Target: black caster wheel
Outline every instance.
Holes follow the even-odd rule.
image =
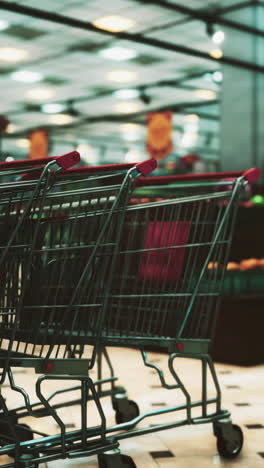
[[[136,466],[134,462],[130,456],[124,455],[121,454],[119,449],[115,449],[98,455],[98,458],[99,468],[136,468]]]
[[[136,468],[136,464],[134,462],[132,458],[126,455],[121,455],[121,459],[123,464],[122,466],[125,468]]]
[[[232,439],[228,440],[223,437],[220,433],[217,436],[217,448],[220,455],[224,458],[231,459],[236,458],[239,454],[242,448],[243,444],[243,433],[241,429],[238,425],[233,424],[232,427],[232,433],[233,431]]]
[[[138,416],[139,416],[140,412],[137,403],[131,400],[125,399],[127,400],[122,401],[122,405],[119,405],[116,410],[116,424],[120,424],[131,421],[132,420]]]
[[[33,440],[34,438],[34,434],[31,428],[26,424],[18,424],[20,425],[15,428],[16,429],[16,433],[20,442],[24,442],[26,441]]]
[[[31,429],[27,424],[20,424],[16,423],[15,428],[16,437],[18,442],[24,442],[30,440],[32,440],[34,437],[33,431]],[[14,437],[13,433],[10,428],[8,423],[3,421],[1,421],[0,426],[0,445],[5,445],[11,443],[12,440],[15,440]]]
[[[39,463],[31,461],[35,458],[34,455],[30,454],[22,454],[19,458],[18,464],[18,468],[37,468],[39,467]]]

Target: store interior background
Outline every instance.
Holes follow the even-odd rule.
[[[59,155],[77,148],[80,152],[83,165],[91,165],[139,161],[146,159],[146,117],[148,112],[169,110],[173,113],[172,152],[158,163],[159,174],[167,174],[246,169],[255,165],[264,170],[264,129],[263,125],[264,103],[264,32],[264,1],[214,0],[167,1],[163,0],[116,0],[110,4],[107,0],[47,0],[43,3],[38,0],[12,2],[0,1],[0,70],[1,98],[0,113],[10,122],[4,131],[5,121],[1,133],[1,160],[24,159],[30,155],[30,133],[36,129],[44,129],[48,134],[48,155]],[[264,192],[260,183],[247,201],[239,209],[238,220],[224,290],[224,305],[219,324],[214,350],[215,358],[241,364],[252,364],[264,361],[264,353],[261,334],[263,323],[263,272]],[[252,311],[256,315],[249,321],[249,315]]]
[[[264,170],[264,68],[263,64],[264,52],[264,1],[214,0],[171,1],[159,0],[117,0],[113,2],[92,0],[28,1],[19,0],[15,2],[0,1],[0,69],[2,130],[1,135],[1,160],[23,159],[29,156],[31,131],[43,128],[48,134],[48,155],[59,155],[77,148],[81,152],[82,165],[91,165],[139,161],[146,159],[146,117],[148,112],[170,110],[173,114],[173,151],[158,163],[158,173],[163,174],[246,169],[255,165]],[[216,359],[239,364],[253,364],[264,362],[264,353],[261,332],[263,325],[263,269],[264,193],[261,183],[254,188],[248,201],[241,204],[224,291],[224,305],[220,319],[214,352]],[[10,122],[5,129],[5,117]]]
[[[141,161],[148,157],[146,150],[146,113],[157,111],[169,111],[173,113],[173,151],[158,163],[158,174],[170,174],[227,170],[242,170],[254,166],[260,167],[264,173],[264,0],[112,0],[30,0],[0,1],[0,82],[1,90],[0,113],[0,160],[5,161],[28,158],[30,150],[30,133],[37,129],[46,130],[48,137],[48,155],[59,155],[76,149],[81,152],[81,165],[94,165]],[[218,364],[229,405],[235,405],[236,416],[244,426],[247,439],[245,468],[262,466],[264,455],[263,436],[263,386],[262,382],[264,359],[263,331],[264,275],[264,190],[263,177],[246,200],[241,203],[223,291],[224,296],[212,353]],[[192,447],[194,458],[185,466],[183,457],[181,467],[195,465],[199,453]],[[167,442],[166,435],[162,447],[156,446],[157,450],[174,449]],[[144,467],[153,466],[153,461],[145,458]],[[209,467],[220,463],[214,458]],[[232,387],[236,395],[229,397]],[[199,466],[208,466],[205,459]],[[199,439],[193,439],[194,448]],[[206,439],[200,446],[206,447]]]

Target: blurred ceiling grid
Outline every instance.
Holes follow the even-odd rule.
[[[1,30],[0,63],[0,81],[3,92],[0,113],[9,115],[15,130],[7,138],[26,136],[29,130],[38,127],[47,127],[52,139],[59,141],[69,141],[71,145],[85,140],[123,147],[135,144],[144,145],[145,132],[126,140],[121,129],[122,124],[133,124],[144,128],[146,111],[171,109],[176,117],[174,124],[176,139],[180,140],[181,132],[185,131],[189,114],[194,115],[199,121],[196,149],[205,151],[208,155],[219,152],[219,102],[221,82],[213,79],[214,73],[220,71],[222,62],[264,73],[264,67],[249,63],[241,57],[226,57],[216,61],[208,52],[217,47],[208,33],[208,23],[216,30],[223,26],[241,33],[264,36],[264,32],[245,24],[226,19],[225,14],[233,10],[246,9],[253,5],[253,1],[229,0],[189,0],[187,4],[182,0],[115,0],[110,7],[109,0],[56,0],[33,0],[12,2],[0,0],[1,20],[7,22],[9,26]],[[102,30],[92,24],[94,20],[110,15],[117,15],[133,21],[132,27],[118,33]],[[43,112],[43,103],[63,103],[67,109],[63,111],[70,117],[64,125],[52,123],[51,115]],[[122,48],[133,52],[136,57],[122,61],[112,60],[102,57],[101,52],[115,47]],[[33,83],[12,80],[11,74],[19,69],[41,74],[41,80]],[[1,48],[12,48],[25,51],[27,56],[14,62],[1,59]],[[138,98],[123,100],[119,99],[114,91],[130,89],[139,90]],[[116,81],[109,79],[109,73],[117,71],[121,77],[121,70],[131,74],[131,79]],[[32,98],[31,92],[40,88],[47,91]],[[209,97],[199,96],[201,89],[210,92]],[[264,6],[263,1],[257,1],[258,5]]]

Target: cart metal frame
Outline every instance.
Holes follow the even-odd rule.
[[[105,296],[107,300],[97,343],[97,350],[105,346],[132,347],[140,349],[144,364],[157,372],[162,387],[169,390],[182,392],[187,402],[183,405],[159,410],[140,415],[127,422],[108,428],[95,384],[90,377],[77,373],[80,369],[77,359],[72,360],[76,375],[64,375],[66,355],[56,361],[54,369],[52,358],[47,360],[46,374],[39,377],[36,384],[37,395],[42,405],[60,426],[60,433],[56,436],[42,436],[38,439],[7,445],[0,449],[0,455],[10,453],[15,455],[15,462],[5,467],[37,467],[39,463],[62,458],[74,458],[97,454],[100,468],[135,466],[133,460],[119,453],[119,440],[190,424],[212,423],[220,454],[228,458],[235,458],[243,446],[243,435],[239,427],[232,424],[230,413],[221,406],[221,392],[214,366],[209,354],[210,343],[213,336],[226,263],[234,226],[237,205],[247,186],[259,177],[259,171],[254,169],[243,173],[229,173],[201,176],[171,188],[173,193],[159,201],[145,201],[139,205],[123,208],[108,208],[108,213],[112,216],[120,211],[125,217],[121,220],[132,235],[127,236],[123,227],[119,245],[114,257],[115,275]],[[58,415],[56,409],[42,393],[42,384],[48,380],[79,381],[82,393],[81,400],[81,416],[82,426],[80,431],[67,431],[64,423]],[[201,360],[202,399],[193,402],[190,393],[175,370],[175,359],[186,357]],[[161,305],[168,307],[168,300],[182,305],[184,313],[178,321],[173,336],[164,335],[165,324],[160,324],[153,314],[162,319]],[[149,361],[146,350],[151,344],[168,353],[168,367],[175,382],[172,386],[166,382],[162,369]],[[159,417],[163,414],[182,411],[186,412],[185,419],[134,429],[136,424],[152,416]],[[164,276],[162,267],[166,260],[158,253],[203,248],[200,262],[187,255],[187,269],[184,273],[185,253],[176,259],[170,254]],[[161,226],[174,220],[174,237],[179,239],[176,244],[169,242],[170,234],[165,232],[166,241],[158,245],[153,241],[153,221],[159,229],[159,239],[163,238]],[[87,428],[87,414],[86,410],[89,392],[96,405],[102,423],[97,427]],[[26,392],[15,384],[10,365],[7,372],[11,388],[23,395],[28,412],[36,417],[42,416],[33,410]],[[194,230],[189,240],[185,235],[180,243],[178,233],[182,222],[190,223]],[[208,369],[212,377],[217,395],[213,398],[207,398]],[[203,304],[196,301],[200,298],[209,298],[209,312],[214,306],[212,318],[201,312]],[[209,239],[198,242],[194,219],[200,219],[201,234],[211,235]],[[153,177],[141,183],[155,188],[158,184],[164,187],[165,179]],[[13,364],[24,367],[31,364],[31,358],[21,357],[12,358]],[[135,259],[141,276],[141,283],[137,280],[131,281],[133,271],[131,258]],[[205,222],[210,203],[213,207],[210,227]],[[179,214],[185,205],[192,208],[182,218]],[[208,267],[210,261],[220,266],[209,272]],[[1,397],[3,412],[8,420],[9,413]],[[145,237],[139,236],[138,228],[141,224],[145,230]],[[146,314],[146,321],[139,326],[140,313]],[[193,408],[201,408],[201,416],[193,416]],[[191,261],[199,267],[198,275],[193,273]],[[132,324],[130,310],[135,310],[137,318]],[[79,339],[78,344],[85,345],[85,340]],[[182,289],[175,288],[178,280]],[[217,297],[215,303],[210,302],[213,296]],[[177,303],[178,297],[182,301],[183,296],[188,299]],[[147,245],[146,240],[150,237],[152,241]],[[211,405],[215,405],[215,410],[210,411]],[[43,369],[36,366],[37,373]],[[153,305],[158,298],[158,307]],[[172,262],[174,270],[169,270]],[[209,182],[201,183],[202,178]],[[188,276],[188,270],[194,274]],[[194,194],[199,187],[199,194]],[[189,288],[183,292],[188,283]],[[152,268],[148,268],[151,260]],[[178,196],[177,189],[182,193]]]

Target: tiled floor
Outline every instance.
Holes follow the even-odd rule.
[[[153,467],[168,468],[172,467],[187,468],[201,468],[228,467],[253,468],[264,467],[264,365],[245,368],[217,363],[216,367],[223,394],[223,407],[228,409],[232,414],[233,423],[239,424],[244,433],[245,442],[242,452],[238,458],[232,461],[227,461],[220,458],[216,449],[216,441],[212,431],[212,425],[186,426],[124,440],[120,444],[122,453],[130,455],[136,464],[137,468],[149,468]],[[110,349],[110,353],[116,372],[120,379],[120,384],[126,387],[130,399],[134,400],[138,403],[141,413],[163,409],[169,406],[181,405],[185,400],[178,390],[165,390],[160,387],[157,374],[151,369],[144,367],[141,356],[137,351],[122,349]],[[200,400],[201,388],[201,364],[197,361],[186,359],[179,359],[175,366],[180,377],[194,398]],[[94,468],[98,466],[96,457],[69,460],[55,461],[48,463],[48,468]],[[80,412],[78,407],[59,409],[59,413],[69,430],[79,428]],[[33,381],[37,377],[28,370],[16,369],[14,375],[17,384],[27,388],[34,401],[33,387]],[[57,428],[56,424],[51,418],[39,419],[28,418],[23,420],[36,429],[48,433],[55,433]],[[167,421],[171,422],[186,417],[183,413],[169,413],[165,415],[150,418],[139,423],[139,427],[144,427],[147,423],[152,424]],[[150,351],[149,359],[162,368],[169,383],[173,382],[166,369],[167,357]],[[7,400],[8,407],[14,407],[22,403],[21,397],[4,386],[3,393]],[[109,398],[102,400],[109,425],[114,423],[114,415]],[[98,420],[93,402],[88,404],[88,424],[95,425]],[[208,393],[209,397],[214,395],[214,386],[209,378],[208,385]],[[53,382],[46,392],[60,388],[61,383]],[[62,400],[61,395],[57,401]],[[43,464],[41,468],[47,467]],[[94,370],[91,375],[95,375]]]

